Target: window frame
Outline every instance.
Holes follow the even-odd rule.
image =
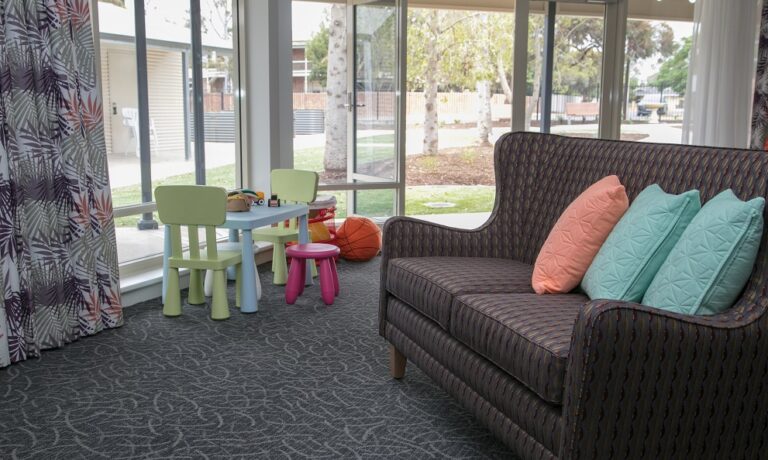
[[[156,202],[152,199],[151,164],[151,144],[149,134],[149,108],[146,87],[148,76],[146,56],[147,39],[145,31],[144,0],[136,0],[136,6],[134,10],[137,69],[137,82],[139,93],[139,137],[141,156],[141,172],[142,202],[113,208],[114,218],[143,216],[138,225],[139,230],[157,228],[157,222],[153,220],[153,214],[157,209]],[[192,113],[194,125],[194,136],[190,140],[194,142],[195,180],[196,185],[204,185],[206,181],[205,156],[205,138],[202,69],[202,56],[206,48],[202,43],[201,15],[200,0],[189,0],[191,46],[193,77],[192,87],[193,93]],[[242,5],[240,1],[232,0],[232,49],[235,68],[232,78],[234,100],[235,140],[235,187],[241,187],[243,182],[243,119],[242,112],[244,104],[240,73],[246,57],[241,54]],[[95,63],[99,93],[103,96],[103,77],[101,73],[101,34],[99,20],[99,0],[89,0],[91,11],[92,29],[95,53]],[[159,253],[119,264],[121,273],[128,275],[159,267],[163,255]],[[145,87],[142,92],[142,81]]]

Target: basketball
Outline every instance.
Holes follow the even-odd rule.
[[[382,243],[382,234],[380,228],[370,219],[362,217],[348,217],[338,230],[336,236],[335,244],[339,246],[342,258],[348,260],[361,262],[370,260],[377,256],[381,249]]]

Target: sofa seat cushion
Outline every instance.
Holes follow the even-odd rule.
[[[449,332],[454,337],[501,368],[548,402],[562,405],[565,373],[571,338],[578,313],[589,299],[581,294],[536,295],[532,294],[472,294],[457,297],[452,312]]]
[[[448,330],[452,306],[455,296],[478,293],[534,293],[531,286],[532,266],[509,259],[458,257],[421,257],[419,258],[400,258],[391,260],[388,265],[386,287],[389,292]]]

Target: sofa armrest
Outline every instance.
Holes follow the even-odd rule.
[[[503,257],[494,253],[504,249],[502,244],[494,244],[491,232],[491,224],[495,218],[495,212],[484,225],[476,229],[470,230],[455,228],[407,217],[394,217],[389,219],[383,227],[383,241],[381,263],[379,329],[383,336],[386,323],[386,309],[388,298],[386,289],[388,264],[391,259],[403,257],[450,256],[461,257]]]
[[[386,260],[402,257],[445,256],[486,257],[491,257],[492,248],[490,243],[489,224],[487,223],[477,229],[469,230],[456,228],[408,217],[395,217],[388,220],[383,229],[383,240],[382,257]]]
[[[587,303],[576,321],[566,373],[560,458],[755,458],[759,456],[754,436],[768,437],[768,338],[764,316],[760,308],[752,315],[685,316],[633,303],[599,300]]]

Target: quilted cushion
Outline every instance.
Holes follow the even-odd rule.
[[[425,257],[421,258],[400,258],[391,260],[388,265],[386,286],[388,291],[440,325],[447,330],[449,326],[451,307],[455,296],[474,293],[509,293],[518,292],[529,293],[533,292],[530,283],[532,266],[509,259],[456,257]]]
[[[628,198],[624,188],[617,176],[607,176],[589,187],[570,204],[562,214],[552,229],[535,262],[532,284],[536,293],[566,293],[578,286],[600,248],[616,224],[628,208]]]
[[[639,302],[642,298],[654,277],[685,229],[701,208],[699,190],[694,190],[678,195],[666,194],[659,185],[652,185],[641,192],[608,237],[590,266],[582,282],[582,289],[592,299],[608,299]]]
[[[643,299],[644,304],[670,311],[686,314],[698,314],[709,315],[721,312],[731,307],[749,279],[756,259],[763,231],[763,214],[765,199],[761,197],[745,202],[739,200],[731,190],[726,190],[715,197],[704,206],[685,231],[656,275]]]
[[[548,402],[562,404],[566,363],[575,322],[579,312],[588,298],[580,294],[572,294],[541,296],[534,294],[476,294],[459,296],[456,300],[452,315],[450,331],[451,335],[504,370]]]

